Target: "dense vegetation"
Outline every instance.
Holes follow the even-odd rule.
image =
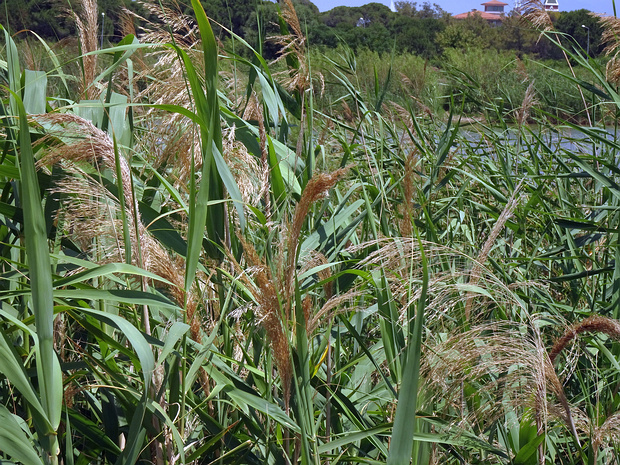
[[[311,46],[333,49],[343,42],[356,51],[366,49],[381,53],[411,53],[440,62],[443,51],[450,47],[465,48],[474,47],[501,51],[510,50],[521,56],[525,54],[534,55],[541,59],[562,59],[561,51],[522,22],[518,12],[508,12],[502,27],[493,27],[479,17],[471,17],[464,21],[456,21],[437,4],[413,2],[409,0],[395,1],[396,13],[381,3],[369,3],[361,7],[337,7],[322,13],[310,0],[293,0],[302,30]],[[278,4],[268,0],[211,0],[201,2],[212,21],[216,37],[222,40],[228,37],[228,29],[240,36],[269,60],[276,57],[278,48],[262,44],[262,39],[278,33]],[[55,41],[76,35],[75,23],[66,14],[68,10],[82,14],[82,2],[68,2],[64,0],[5,0],[0,7],[0,22],[14,31],[29,29],[46,39]],[[143,27],[146,21],[154,22],[164,29],[166,25],[156,16],[133,0],[100,0],[98,4],[97,17],[103,20],[103,38],[115,43],[130,32],[126,12],[130,11],[138,15],[131,22]],[[588,45],[588,30],[581,25],[588,26],[590,33],[590,54],[595,57],[602,52],[600,39],[602,31],[597,19],[584,9],[551,14],[551,18],[556,31],[569,35],[585,50]],[[178,8],[190,16],[194,14],[188,2],[179,1]]]
[[[20,33],[15,41],[6,29],[0,63],[0,462],[27,464],[237,463],[241,464],[418,463],[604,464],[618,462],[620,354],[620,198],[617,132],[620,23],[610,16],[599,23],[610,54],[605,66],[585,53],[543,10],[528,9],[527,18],[567,61],[557,69],[501,51],[445,48],[442,70],[413,54],[392,55],[340,45],[322,54],[309,46],[292,2],[282,1],[277,32],[268,41],[258,20],[256,48],[234,32],[220,42],[198,0],[192,1],[193,17],[182,15],[171,3],[141,2],[146,22],[111,47],[100,50],[97,2],[84,0],[84,9],[75,13],[80,53]],[[280,53],[276,62],[267,62],[259,50],[264,47]]]

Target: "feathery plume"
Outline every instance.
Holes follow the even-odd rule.
[[[543,4],[540,0],[525,0],[519,9],[523,19],[529,21],[537,29],[544,31],[548,31],[553,29],[553,24],[550,17]]]
[[[297,251],[301,230],[305,219],[312,205],[315,202],[338,182],[347,172],[349,168],[341,168],[329,174],[323,173],[315,175],[307,184],[295,209],[293,220],[289,231],[287,243],[288,252],[288,257],[285,270],[286,276],[285,281],[286,303],[286,308],[285,315],[288,320],[290,316],[291,300],[296,272],[296,267]]]
[[[290,387],[292,372],[292,363],[290,357],[290,345],[285,329],[285,323],[278,296],[278,290],[275,285],[276,281],[270,269],[260,257],[251,243],[244,240],[242,236],[238,235],[243,248],[245,260],[249,266],[249,270],[241,266],[232,254],[228,252],[228,256],[234,268],[239,274],[238,278],[250,289],[254,289],[255,298],[258,303],[258,312],[260,324],[264,328],[271,346],[278,371],[281,379],[285,406],[288,411],[290,396]]]
[[[278,58],[274,62],[280,61],[290,56],[295,62],[295,67],[291,67],[285,72],[288,76],[284,81],[284,86],[290,90],[297,90],[302,94],[310,86],[309,71],[306,55],[306,39],[302,31],[296,11],[291,0],[281,0],[281,11],[282,17],[290,29],[289,34],[272,36],[270,40],[281,47]]]
[[[472,286],[476,286],[479,282],[482,266],[487,260],[489,254],[495,244],[500,233],[503,230],[506,223],[512,216],[519,202],[515,197],[520,189],[522,180],[517,186],[511,196],[508,200],[506,205],[495,224],[489,236],[485,242],[473,266],[470,276],[469,282]],[[468,297],[465,307],[465,320],[469,321],[471,314],[471,310],[473,301]]]
[[[518,126],[521,127],[526,124],[530,114],[530,110],[539,103],[536,99],[535,94],[534,82],[532,81],[529,85],[525,93],[521,106],[516,113],[516,118]]]
[[[56,192],[67,194],[64,204],[65,219],[71,231],[86,251],[95,243],[105,247],[105,240],[109,243],[100,261],[123,261],[125,252],[122,237],[122,225],[119,219],[120,204],[99,181],[86,174],[79,166],[83,164],[89,165],[100,171],[108,171],[116,178],[116,157],[112,141],[106,133],[98,129],[90,122],[72,114],[51,113],[33,118],[47,129],[48,138],[55,137],[60,142],[41,157],[38,166],[61,164],[76,176],[66,176],[55,188]],[[184,306],[187,295],[184,289],[184,263],[180,258],[174,259],[151,235],[142,221],[132,189],[132,174],[127,160],[119,154],[118,159],[120,166],[120,183],[124,198],[132,249],[141,251],[141,256],[131,255],[134,263],[164,278],[169,293],[180,306]],[[193,321],[192,337],[200,342],[200,321],[194,314],[199,301],[195,290],[191,290],[187,305],[188,321]]]
[[[617,84],[620,80],[620,60],[618,55],[620,54],[620,19],[614,16],[602,15],[598,17],[603,30],[601,37],[601,43],[605,44],[604,53],[610,58],[606,66],[606,76],[607,80]]]
[[[80,14],[72,13],[76,22],[83,55],[98,49],[97,43],[98,21],[98,9],[97,0],[82,0]],[[87,98],[92,99],[97,97],[97,89],[92,86],[96,76],[97,55],[88,55],[82,57],[84,69],[84,79],[82,83],[82,92],[86,92]]]
[[[447,407],[460,412],[461,422],[483,429],[505,413],[506,403],[533,411],[539,430],[544,431],[548,416],[552,415],[564,421],[577,438],[572,412],[561,385],[545,349],[535,324],[503,322],[493,322],[477,326],[466,332],[457,332],[444,341],[440,341],[435,345],[428,340],[429,349],[424,359],[422,371],[427,389],[434,394],[430,397],[429,402],[440,402]],[[486,398],[477,405],[463,401],[463,384],[476,387],[474,396]],[[548,398],[549,393],[560,403],[558,407]]]
[[[568,345],[572,341],[580,334],[585,332],[592,333],[602,333],[616,340],[620,340],[620,322],[610,318],[598,315],[593,315],[580,322],[575,324],[568,328],[565,332],[554,344],[550,352],[549,357],[553,364],[557,357]]]

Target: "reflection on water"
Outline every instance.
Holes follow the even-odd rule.
[[[553,128],[530,126],[523,129],[520,137],[518,128],[510,127],[504,130],[477,130],[473,127],[459,128],[460,142],[467,141],[468,148],[476,153],[488,153],[489,149],[496,148],[498,143],[514,146],[520,143],[525,150],[533,145],[539,145],[541,150],[552,152],[564,151],[577,153],[582,152],[593,154],[599,153],[602,149],[606,150],[613,149],[620,150],[620,129],[611,126],[606,128],[588,127],[579,128],[566,126]]]

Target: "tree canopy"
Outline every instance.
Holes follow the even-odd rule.
[[[436,3],[401,0],[395,2],[396,13],[382,3],[372,2],[360,7],[339,6],[323,13],[309,0],[292,0],[309,45],[334,48],[342,41],[354,50],[365,48],[378,52],[414,53],[426,58],[439,57],[444,49],[490,48],[498,50],[515,50],[519,54],[533,54],[541,58],[560,58],[560,51],[543,40],[538,41],[538,34],[515,13],[507,13],[501,26],[493,27],[479,16],[457,21]],[[274,57],[278,48],[265,41],[268,36],[278,34],[278,4],[270,0],[202,0],[206,13],[213,21],[215,33],[222,39],[228,36],[227,30],[231,30],[265,53],[267,57]],[[75,26],[70,12],[79,10],[82,2],[62,0],[4,0],[0,10],[0,22],[14,32],[29,29],[48,39],[58,39],[75,34]],[[602,52],[601,29],[598,19],[584,9],[551,15],[557,31],[571,38],[562,42],[589,50],[591,57]],[[143,14],[138,3],[131,0],[98,0],[98,6],[101,14],[105,13],[104,37],[115,42],[122,35],[119,18],[123,7]],[[183,3],[187,13],[191,15],[191,8]]]

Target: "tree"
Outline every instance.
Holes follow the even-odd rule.
[[[395,8],[399,14],[410,17],[427,18],[444,19],[448,17],[449,13],[442,9],[440,5],[436,3],[430,4],[432,3],[425,1],[418,10],[418,3],[407,0],[395,1]]]
[[[591,56],[596,56],[602,51],[601,40],[602,28],[597,17],[592,16],[591,12],[585,9],[572,11],[562,12],[555,24],[557,30],[572,37],[579,46],[584,50],[588,50],[588,29],[589,31],[589,50]]]
[[[43,37],[47,39],[60,39],[74,32],[75,29],[73,21],[66,12],[67,8],[67,4],[58,0],[4,0],[0,6],[0,24],[9,28],[11,32],[17,32],[21,30],[31,30]]]
[[[432,57],[439,53],[439,45],[437,41],[437,36],[445,27],[445,22],[434,18],[428,18],[412,17],[404,15],[398,15],[392,22],[389,29],[394,34],[396,42],[396,50],[399,52],[411,52],[426,57]]]
[[[5,0],[0,7],[0,24],[9,27],[11,31],[16,32],[22,30],[31,30],[46,39],[58,40],[76,33],[75,22],[72,13],[81,13],[82,1],[52,0]],[[120,16],[123,8],[135,10],[140,7],[132,0],[98,0],[98,12],[99,28],[103,17],[104,37],[112,41],[119,40],[122,36]]]
[[[360,7],[348,7],[342,6],[336,7],[321,15],[323,22],[330,27],[338,27],[345,24],[353,27],[357,25],[359,18],[365,18],[367,26],[373,23],[381,23],[384,27],[388,25],[395,15],[387,6],[380,3],[369,3]]]
[[[466,18],[452,21],[438,36],[437,40],[441,47],[446,48],[466,49],[473,48],[484,48],[495,47],[497,40],[497,28],[489,26],[489,23],[478,14],[471,14]]]
[[[539,47],[538,45],[540,33],[524,22],[522,16],[516,13],[511,13],[505,17],[501,27],[497,32],[497,45],[499,49],[516,51],[518,55],[535,53]]]
[[[252,20],[256,24],[257,5],[264,3],[259,0],[203,0],[201,1],[208,17],[217,23],[213,25],[215,33],[220,35],[224,34],[217,24],[219,24],[239,35],[243,36],[244,26],[248,26]]]

